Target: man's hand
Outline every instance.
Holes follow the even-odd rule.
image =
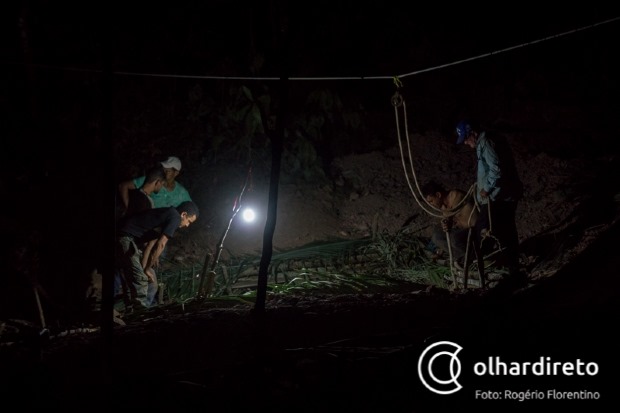
[[[482,189],[480,192],[480,194],[481,198],[485,199],[487,198],[489,194],[486,190]]]
[[[151,268],[149,268],[145,270],[145,274],[147,275],[148,281],[150,283],[154,283],[155,281],[155,277],[154,270]]]
[[[445,218],[441,220],[442,230],[445,232],[447,232],[451,230],[452,226],[452,220],[448,218]]]

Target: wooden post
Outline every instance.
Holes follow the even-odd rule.
[[[258,314],[263,314],[265,310],[266,295],[269,264],[270,266],[273,250],[273,235],[275,230],[277,215],[278,193],[285,124],[287,118],[288,98],[288,73],[286,61],[288,22],[287,10],[285,8],[285,2],[275,2],[277,6],[275,20],[278,24],[278,28],[275,45],[278,51],[279,59],[280,79],[278,86],[279,103],[276,122],[276,132],[271,136],[272,154],[267,218],[263,238],[263,245],[258,277],[257,294],[254,311]]]

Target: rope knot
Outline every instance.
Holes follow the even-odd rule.
[[[403,102],[403,98],[401,94],[397,91],[396,91],[392,97],[391,100],[391,102],[394,107],[398,107],[402,106]]]

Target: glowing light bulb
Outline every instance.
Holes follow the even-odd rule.
[[[254,211],[252,209],[248,208],[247,208],[243,211],[242,215],[243,219],[247,222],[251,222],[255,219],[256,215]]]

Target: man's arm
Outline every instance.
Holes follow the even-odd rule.
[[[150,241],[149,241],[144,249],[142,258],[141,263],[142,267],[145,269],[147,268],[148,258],[150,257],[153,247],[158,239],[154,239]]]
[[[136,189],[136,185],[135,185],[133,180],[128,180],[123,182],[122,182],[118,185],[118,189],[121,200],[126,209],[129,205],[129,190],[132,189]]]
[[[152,274],[151,269],[147,264],[148,259],[151,254],[152,249],[156,242],[156,239],[155,239],[148,242],[143,252],[142,261],[141,259],[141,264],[145,272],[145,273],[149,279],[149,282],[154,282],[154,279]]]
[[[482,197],[485,197],[492,192],[496,188],[497,182],[501,177],[502,174],[501,167],[498,155],[493,145],[487,143],[481,153],[482,157],[487,164],[489,169],[486,181],[483,188],[479,188],[482,195],[482,191],[486,194]]]
[[[159,258],[165,247],[169,238],[164,233],[157,239],[150,242],[154,242],[154,247],[150,248],[149,251],[148,257],[145,258],[143,257],[144,262],[146,263],[145,270],[151,268],[157,268],[159,265]],[[146,249],[144,255],[147,256]]]
[[[450,191],[447,197],[447,206],[451,212],[452,226],[462,229],[466,229],[472,227],[475,222],[476,215],[474,215],[474,207],[472,202],[465,198],[466,193],[460,190],[455,189]]]

